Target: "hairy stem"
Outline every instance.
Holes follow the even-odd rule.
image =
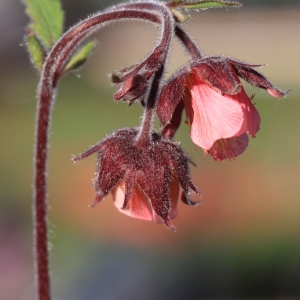
[[[202,58],[204,56],[199,48],[191,38],[182,28],[182,27],[177,24],[176,23],[175,29],[175,33],[176,35],[185,47],[188,52],[189,53],[192,60],[195,61],[196,61]]]
[[[149,95],[146,107],[144,110],[143,118],[142,120],[140,129],[138,134],[136,138],[136,143],[134,144],[138,147],[147,147],[149,144],[151,140],[151,135],[153,120],[153,114],[155,109],[156,101],[158,97],[160,88],[161,81],[164,71],[164,65],[162,65],[155,73],[154,77],[151,84]]]
[[[35,148],[34,177],[34,194],[33,213],[35,233],[34,240],[38,297],[39,300],[51,300],[50,285],[48,243],[47,218],[47,203],[46,199],[47,189],[47,162],[48,150],[49,130],[52,108],[54,103],[57,84],[70,57],[81,44],[98,29],[107,23],[123,19],[140,19],[163,24],[163,21],[159,15],[144,11],[124,9],[99,13],[90,17],[76,25],[63,35],[61,39],[53,47],[46,60],[43,67],[38,88],[38,95],[36,123]]]

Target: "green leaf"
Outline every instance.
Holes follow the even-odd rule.
[[[84,64],[93,50],[95,46],[95,41],[91,41],[84,46],[78,51],[73,55],[67,64],[63,72],[64,74],[67,72],[78,69],[78,68]]]
[[[63,27],[63,21],[64,15],[61,6],[60,0],[23,0],[26,6],[26,12],[30,18],[32,22],[28,25],[33,31],[44,47],[49,50],[54,43],[58,40],[62,33]]]
[[[187,1],[173,0],[172,7],[180,8],[193,9],[206,9],[216,7],[233,7],[237,8],[238,7],[242,7],[242,3],[235,1],[224,1],[220,0],[212,1],[207,0],[191,1]]]
[[[38,39],[34,33],[31,29],[28,29],[27,35],[25,40],[28,51],[30,55],[31,60],[34,66],[39,70],[43,69],[42,68],[43,63],[46,55],[44,49],[40,43]]]

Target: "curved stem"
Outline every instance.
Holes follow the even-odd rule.
[[[160,16],[146,11],[130,10],[119,10],[100,13],[94,15],[76,25],[63,35],[50,52],[44,64],[38,88],[38,95],[36,123],[34,175],[34,196],[33,211],[35,232],[34,236],[37,284],[39,300],[51,300],[50,289],[49,262],[48,248],[47,213],[47,204],[46,197],[47,187],[46,183],[47,175],[47,162],[48,148],[49,130],[52,108],[55,98],[55,92],[58,81],[69,58],[76,48],[98,29],[106,23],[123,19],[140,19],[163,24]]]
[[[143,118],[142,120],[140,129],[138,135],[137,134],[135,145],[140,148],[148,146],[151,140],[151,135],[153,120],[153,114],[160,89],[160,83],[164,73],[165,66],[163,63],[155,73],[154,77],[151,84],[150,90],[146,107],[144,110]]]
[[[188,51],[189,55],[190,53],[191,60],[196,61],[202,58],[203,56],[202,52],[189,35],[184,31],[182,27],[177,24],[176,24],[175,28],[175,32],[176,36],[177,36]]]

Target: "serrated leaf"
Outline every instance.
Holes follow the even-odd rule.
[[[190,17],[186,15],[180,11],[174,8],[172,8],[170,9],[176,21],[177,22],[179,23],[183,23],[187,21]]]
[[[242,5],[240,2],[234,1],[224,1],[220,0],[212,1],[207,0],[191,1],[179,1],[175,0],[175,3],[173,0],[173,4],[172,6],[177,8],[196,9],[206,9],[216,7],[242,7]]]
[[[30,27],[46,49],[46,50],[50,49],[53,44],[58,40],[62,33],[63,29],[63,21],[64,15],[61,6],[60,0],[23,0],[26,6],[26,12],[32,21],[29,25]]]
[[[34,66],[39,70],[41,70],[45,57],[45,53],[44,49],[40,43],[38,39],[32,30],[28,29],[27,35],[25,40],[28,51],[30,55],[31,60]]]
[[[63,72],[64,74],[67,72],[78,69],[78,68],[84,64],[93,50],[95,46],[95,41],[91,41],[85,45],[78,51],[73,55],[67,64]]]

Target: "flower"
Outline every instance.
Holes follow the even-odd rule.
[[[151,140],[149,145],[137,145],[135,141],[139,131],[135,127],[119,130],[106,138],[85,152],[73,158],[74,163],[98,151],[98,161],[96,175],[94,182],[94,186],[97,194],[95,200],[91,206],[93,207],[100,203],[105,196],[112,192],[114,204],[120,211],[132,217],[147,220],[153,220],[158,223],[164,223],[169,229],[176,230],[171,222],[177,215],[177,205],[180,186],[183,189],[181,198],[184,203],[190,205],[195,205],[199,203],[189,200],[189,193],[190,189],[199,194],[197,189],[192,182],[190,178],[188,166],[188,158],[177,143],[168,138],[153,132]]]
[[[186,114],[187,122],[191,127],[190,134],[193,142],[216,160],[223,160],[227,158],[231,159],[236,157],[244,151],[248,145],[248,135],[254,138],[260,127],[260,115],[251,101],[254,96],[248,97],[240,81],[239,76],[253,85],[267,90],[271,96],[278,98],[283,97],[289,92],[281,91],[275,87],[261,74],[254,69],[262,65],[253,65],[245,63],[226,57],[210,56],[212,57],[205,57],[187,67],[181,69],[163,88],[158,102],[157,113],[163,126],[162,133],[171,138],[175,133],[179,126],[181,117],[181,113],[184,107]]]

